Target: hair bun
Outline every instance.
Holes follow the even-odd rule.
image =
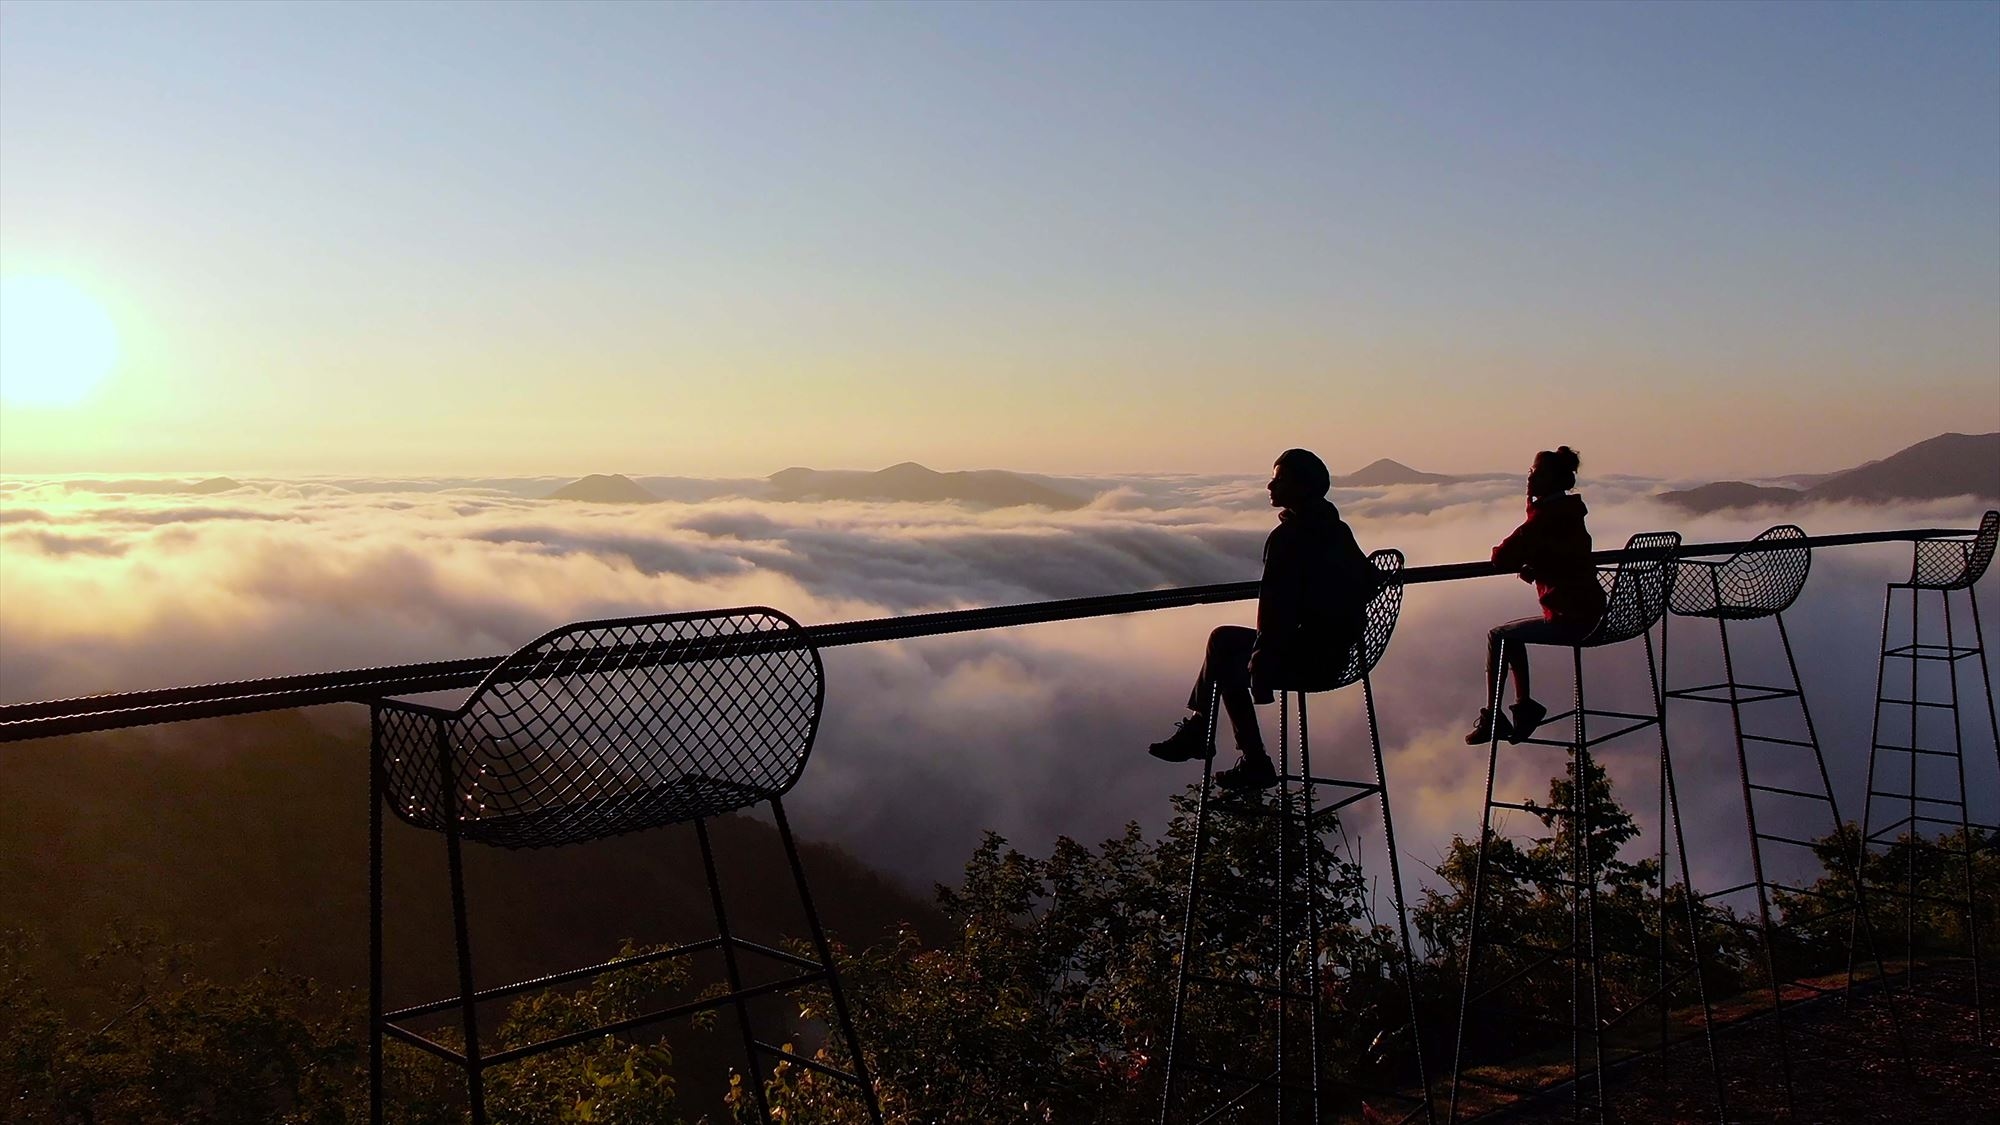
[[[1576,473],[1580,467],[1580,455],[1568,445],[1562,445],[1554,453],[1553,462],[1556,466],[1569,473]]]

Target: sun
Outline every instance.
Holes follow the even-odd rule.
[[[119,354],[116,327],[103,307],[80,287],[57,277],[23,277],[0,279],[0,400],[16,406],[64,407],[77,405],[110,372]]]

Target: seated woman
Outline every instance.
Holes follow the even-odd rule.
[[[1581,497],[1568,491],[1575,487],[1580,460],[1577,453],[1567,446],[1537,453],[1527,483],[1526,520],[1492,551],[1492,563],[1535,585],[1543,614],[1506,623],[1489,631],[1486,689],[1492,692],[1502,648],[1513,679],[1516,701],[1511,707],[1512,718],[1492,715],[1488,708],[1481,708],[1476,726],[1464,739],[1469,745],[1491,741],[1497,723],[1499,736],[1517,743],[1530,736],[1547,714],[1546,708],[1531,697],[1527,644],[1576,644],[1592,631],[1605,610],[1605,596],[1590,558],[1593,543],[1584,522],[1587,510]]]

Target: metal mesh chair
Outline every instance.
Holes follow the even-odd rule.
[[[1803,589],[1812,563],[1810,546],[1800,545],[1795,548],[1741,552],[1723,561],[1678,559],[1681,570],[1671,595],[1671,612],[1683,616],[1740,620],[1775,615],[1790,607]],[[1807,535],[1796,525],[1777,525],[1757,535],[1755,543],[1803,542]]]
[[[1911,580],[1905,586],[1936,590],[1969,590],[1986,572],[2000,543],[2000,511],[1989,510],[1984,514],[1979,528],[1972,538],[1937,538],[1916,540]]]
[[[801,776],[822,715],[823,679],[820,657],[795,620],[772,609],[753,607],[577,623],[554,629],[508,657],[455,709],[384,698],[373,705],[371,837],[371,1120],[381,1121],[381,1050],[385,1036],[411,1044],[465,1068],[474,1125],[486,1121],[482,1078],[490,1067],[599,1036],[607,1029],[566,1034],[534,1044],[481,1054],[476,1007],[481,1001],[711,949],[722,952],[729,991],[621,1023],[620,1030],[726,1005],[735,1007],[752,1075],[764,1054],[784,1057],[854,1083],[872,1121],[881,1116],[780,798]],[[465,841],[509,849],[563,846],[686,821],[696,825],[719,935],[713,939],[477,993],[473,986],[461,852]],[[382,998],[382,809],[385,804],[409,825],[446,837],[459,973],[459,996],[385,1013]],[[808,920],[818,960],[799,957],[731,934],[705,820],[769,801]],[[838,1071],[755,1039],[745,1002],[749,995],[814,985],[827,987],[854,1070]],[[463,1017],[464,1050],[454,1050],[403,1026],[405,1021],[454,1009]],[[736,955],[748,950],[802,972],[781,982],[746,991]],[[763,1109],[762,1082],[747,1083]]]
[[[1668,947],[1667,828],[1670,824],[1683,890],[1692,885],[1664,719],[1664,702],[1650,629],[1661,623],[1677,586],[1679,533],[1659,532],[1631,536],[1617,565],[1597,567],[1597,579],[1606,593],[1606,610],[1592,630],[1574,643],[1556,645],[1572,650],[1573,708],[1545,718],[1547,726],[1570,720],[1570,739],[1526,737],[1521,744],[1566,750],[1573,808],[1495,798],[1501,724],[1493,723],[1481,831],[1475,864],[1448,1121],[1458,1120],[1464,1087],[1475,1086],[1526,1099],[1546,1092],[1540,1087],[1474,1073],[1467,1035],[1476,1005],[1504,1009],[1486,1018],[1552,1024],[1572,1036],[1568,1086],[1580,1120],[1587,1110],[1608,1121],[1605,1081],[1607,1032],[1649,1007],[1657,1017],[1659,1058],[1664,1062],[1669,1041],[1672,991],[1690,982],[1701,1005],[1718,1117],[1722,1116],[1724,1096],[1714,1042],[1712,1010],[1701,975],[1701,933],[1690,894],[1680,895],[1685,907],[1686,955],[1676,967]],[[1602,861],[1591,849],[1593,748],[1650,727],[1657,730],[1659,780],[1658,947],[1647,949],[1623,946],[1600,933],[1597,907]],[[1496,938],[1482,931],[1488,861],[1496,809],[1567,823],[1570,843],[1566,874],[1556,883],[1568,892],[1569,934],[1552,944]],[[1623,712],[1586,706],[1583,652],[1635,639],[1644,640],[1651,695],[1649,713]],[[1611,956],[1651,964],[1659,978],[1655,991],[1620,1010],[1607,1011],[1602,965]],[[1563,986],[1569,988],[1568,1017],[1552,1021],[1527,1002]],[[1510,962],[1490,980],[1480,976],[1481,954],[1488,945],[1505,947]],[[1504,647],[1489,694],[1490,713],[1498,716],[1507,673]],[[1591,719],[1612,720],[1615,729],[1592,734]],[[1548,972],[1568,968],[1566,982],[1549,981]]]
[[[1417,1021],[1413,958],[1370,675],[1386,651],[1401,612],[1404,557],[1399,550],[1379,550],[1368,556],[1378,583],[1365,609],[1364,631],[1339,664],[1333,679],[1274,684],[1281,712],[1276,803],[1212,800],[1212,759],[1205,765],[1198,804],[1160,1116],[1163,1125],[1175,1120],[1212,1121],[1249,1110],[1262,1095],[1274,1122],[1303,1111],[1310,1122],[1324,1120],[1342,1094],[1358,1093],[1406,1105],[1404,1120],[1433,1117]],[[1417,1092],[1326,1074],[1321,1017],[1321,886],[1287,858],[1295,852],[1310,857],[1307,839],[1331,829],[1338,811],[1372,796],[1379,801],[1400,940],[1400,967],[1408,1022],[1384,1030],[1381,1051],[1407,1049]],[[1278,824],[1274,885],[1269,891],[1214,887],[1205,891],[1272,923],[1258,931],[1272,942],[1274,966],[1255,976],[1207,973],[1197,966],[1204,863],[1215,829],[1211,806],[1237,814],[1275,818]],[[1189,987],[1223,988],[1242,994],[1243,1004],[1270,1009],[1276,1022],[1275,1058],[1248,1071],[1242,1064],[1187,1058]],[[1322,777],[1313,774],[1306,713],[1306,695],[1358,684],[1363,686],[1374,772],[1372,781]],[[1296,699],[1300,774],[1290,774],[1291,703]],[[1307,1039],[1305,1060],[1298,1056],[1292,1023],[1303,1022]],[[1207,738],[1213,748],[1218,700],[1210,698]],[[1315,801],[1317,787],[1336,789],[1340,797],[1323,805]],[[1301,970],[1308,978],[1302,990],[1295,981]]]
[[[1865,927],[1866,912],[1858,909],[1859,887],[1852,901],[1828,903],[1814,888],[1785,882],[1775,875],[1771,848],[1785,848],[1817,869],[1811,843],[1798,835],[1805,818],[1816,818],[1829,833],[1843,824],[1782,614],[1801,594],[1810,571],[1811,551],[1804,532],[1795,525],[1775,525],[1751,541],[1760,546],[1719,561],[1684,559],[1670,599],[1673,615],[1716,621],[1725,677],[1720,682],[1668,689],[1666,699],[1728,706],[1731,714],[1752,879],[1698,895],[1702,903],[1754,893],[1756,920],[1739,919],[1734,909],[1710,914],[1716,922],[1741,928],[1761,949],[1779,1047],[1778,1077],[1787,1112],[1798,1112],[1793,1078],[1791,1037],[1803,1032],[1788,1020],[1787,990],[1831,992],[1780,966],[1780,948],[1798,934],[1817,932],[1831,919],[1847,913]],[[1729,624],[1772,619],[1785,653],[1789,684],[1765,685],[1739,680]],[[1754,704],[1797,700],[1798,730],[1781,735],[1746,731],[1746,710]],[[1796,905],[1781,918],[1773,906],[1781,897]],[[1874,957],[1873,932],[1858,935]],[[1774,819],[1788,831],[1778,834],[1767,830]],[[1817,910],[1797,908],[1798,903],[1811,903]]]
[[[1986,653],[1975,585],[1990,567],[2000,536],[2000,511],[1988,510],[1971,537],[1943,537],[1915,540],[1910,580],[1886,586],[1878,676],[1858,869],[1865,880],[1883,864],[1870,864],[1871,856],[1900,851],[1904,869],[1902,881],[1873,880],[1867,890],[1899,902],[1903,910],[1907,986],[1915,989],[1919,959],[1918,918],[1919,914],[1961,913],[1971,971],[1975,1035],[1983,1045],[1991,1042],[1993,1022],[1986,1018],[1978,903],[1982,889],[1975,877],[1975,853],[2000,844],[2000,827],[1971,820],[1960,702],[1960,661],[1977,661],[1996,767],[2000,767],[2000,719],[1996,719],[1993,675]],[[1962,870],[1961,891],[1947,894],[1919,888],[1919,867],[1942,867],[1920,851],[1950,861]],[[1944,625],[1942,643],[1924,640],[1920,593],[1936,591]],[[1890,644],[1891,610],[1898,590],[1909,592],[1909,642]],[[1954,619],[1952,594],[1962,591],[1972,620],[1973,644],[1960,644]],[[1891,659],[1909,663],[1907,695],[1889,695],[1887,673]],[[1903,707],[1909,718],[1896,742],[1885,728],[1884,708]],[[1936,729],[1923,733],[1919,718],[1925,712],[1949,719],[1949,742]],[[1927,698],[1919,672],[1925,665],[1943,670],[1944,691],[1933,681]],[[1951,770],[1919,768],[1923,758],[1948,761]],[[1925,832],[1958,832],[1957,843]]]

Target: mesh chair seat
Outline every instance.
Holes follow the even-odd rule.
[[[1404,588],[1398,579],[1406,562],[1400,550],[1386,549],[1372,552],[1367,559],[1376,572],[1376,588],[1364,609],[1364,628],[1362,636],[1348,648],[1331,677],[1301,677],[1274,682],[1270,685],[1274,691],[1317,692],[1334,690],[1357,683],[1374,668],[1385,652],[1399,617]]]
[[[525,813],[483,817],[463,822],[461,838],[491,846],[516,849],[603,838],[662,825],[682,823],[744,808],[772,798],[774,793],[725,781],[690,775],[663,784],[563,806],[553,806]]]
[[[1678,575],[1670,593],[1670,608],[1676,615],[1714,619],[1749,620],[1773,615],[1790,607],[1804,588],[1811,563],[1811,547],[1802,545],[1792,548],[1740,553],[1725,560],[1680,560],[1677,565],[1687,569]],[[1754,542],[1804,541],[1806,534],[1796,525],[1777,525],[1759,534]]]
[[[1983,576],[1995,554],[1996,544],[2000,544],[2000,511],[1990,510],[1984,514],[1978,530],[1971,539],[1928,539],[1916,541],[1912,575],[1906,586],[1920,589],[1943,590],[1968,589]]]
[[[795,621],[774,609],[750,608],[577,623],[553,630],[505,659],[455,711],[395,700],[381,701],[375,712],[375,763],[393,811],[412,826],[440,832],[453,814],[463,839],[509,848],[556,846],[729,813],[784,794],[798,781],[815,736],[823,699],[822,664]]]

